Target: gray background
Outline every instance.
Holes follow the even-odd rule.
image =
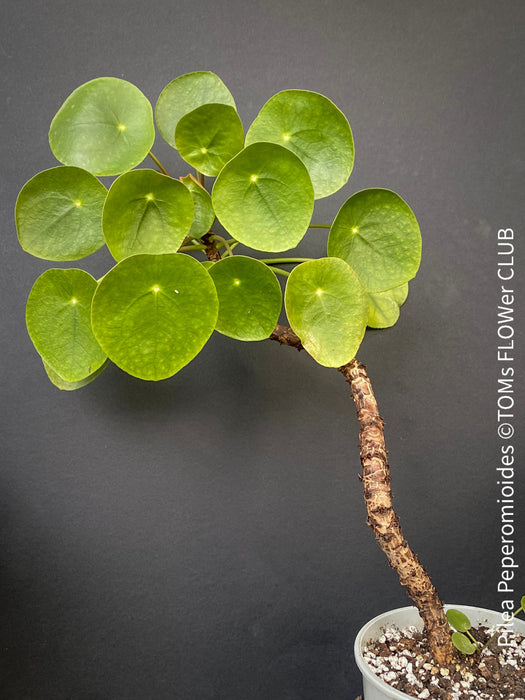
[[[47,145],[47,130],[54,113],[73,88],[94,77],[110,75],[133,81],[154,102],[171,78],[199,68],[216,71],[231,89],[246,126],[271,94],[291,86],[325,93],[347,114],[354,132],[357,156],[354,172],[346,188],[315,205],[317,221],[330,221],[348,195],[369,185],[393,188],[410,203],[420,222],[424,243],[423,263],[396,328],[367,334],[358,356],[368,366],[385,421],[397,507],[406,533],[445,600],[500,608],[496,586],[500,567],[496,473],[499,445],[496,433],[496,229],[511,226],[517,231],[518,291],[523,293],[523,53],[525,10],[524,2],[466,1],[189,2],[75,1],[2,3],[0,49],[2,96],[1,165],[2,260],[0,529],[3,689],[5,700],[209,700],[350,700],[361,690],[352,652],[353,637],[367,618],[408,602],[367,528],[358,475],[357,428],[348,389],[339,373],[317,366],[307,355],[269,342],[242,344],[215,334],[199,357],[171,380],[145,384],[111,367],[95,382],[77,393],[58,392],[48,381],[24,329],[24,303],[35,277],[52,264],[29,257],[18,247],[12,215],[17,192],[37,171],[56,165]],[[517,329],[517,470],[519,533],[525,516],[523,492],[523,303],[519,297]],[[188,170],[159,137],[154,151],[178,175]],[[323,255],[326,232],[313,231],[301,248],[304,255]],[[112,263],[101,251],[79,264],[96,276]],[[517,596],[525,592],[525,577],[520,570]],[[516,556],[525,569],[523,547]]]

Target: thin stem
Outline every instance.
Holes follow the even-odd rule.
[[[274,273],[282,275],[286,277],[290,276],[290,272],[275,266],[272,266],[271,268]]]
[[[327,224],[311,224],[310,223],[309,228],[331,229],[331,225]]]
[[[205,186],[205,178],[204,174],[197,170],[196,171],[196,177],[200,185],[204,188]]]
[[[163,174],[167,175],[165,176],[170,176],[169,172],[166,169],[162,164],[152,152],[153,151],[149,151],[148,154],[159,168]]]
[[[213,239],[219,241],[226,249],[227,253],[229,256],[233,256],[233,252],[228,241],[223,237],[217,234],[213,234]]]
[[[261,259],[260,261],[268,265],[279,264],[296,264],[313,260],[310,258],[272,258],[268,259]]]

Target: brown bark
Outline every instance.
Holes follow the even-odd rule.
[[[205,251],[208,261],[221,261],[221,255],[218,249],[217,250],[216,242],[213,237],[213,233],[211,231],[201,237],[202,242],[204,243],[206,247]]]
[[[350,385],[360,428],[360,455],[363,471],[362,480],[368,516],[367,522],[374,532],[379,545],[398,574],[400,581],[417,607],[423,620],[433,657],[438,664],[445,665],[452,663],[454,658],[454,650],[451,640],[450,627],[446,618],[442,602],[426,571],[404,537],[396,514],[392,506],[391,480],[383,429],[384,423],[379,414],[375,397],[364,365],[355,359],[339,369]]]

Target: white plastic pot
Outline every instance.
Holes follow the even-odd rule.
[[[400,628],[412,625],[421,630],[424,626],[416,607],[404,607],[387,612],[376,617],[363,626],[357,635],[354,647],[354,651],[356,662],[363,676],[363,700],[405,700],[411,697],[405,693],[393,688],[380,679],[371,669],[363,658],[363,650],[369,642],[378,638],[386,627],[394,625]],[[474,627],[480,623],[488,623],[488,626],[503,624],[502,613],[476,607],[452,604],[445,606],[447,610],[450,607],[460,610],[466,614]],[[513,629],[520,634],[525,634],[525,621],[516,617],[513,621]]]

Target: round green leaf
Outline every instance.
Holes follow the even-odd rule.
[[[263,107],[249,129],[246,138],[246,145],[260,141],[269,141],[289,148],[303,160],[309,172],[314,188],[316,199],[328,196],[341,188],[347,181],[353,168],[354,156],[354,145],[350,126],[344,114],[327,98],[315,92],[303,90],[285,90],[274,95]]]
[[[339,211],[332,225],[328,240],[328,255],[342,258],[357,272],[368,292],[379,292],[391,289],[407,282],[414,277],[419,267],[421,256],[421,235],[417,221],[411,209],[400,196],[389,190],[378,188],[371,188],[356,193],[345,202]]]
[[[106,368],[110,360],[106,360],[99,368],[84,379],[76,382],[68,382],[59,375],[44,361],[43,362],[44,367],[49,379],[55,386],[61,390],[72,391],[83,387],[92,382]]]
[[[97,285],[96,281],[87,272],[77,269],[50,269],[43,273],[35,282],[28,298],[26,310],[26,318],[27,328],[32,341],[45,364],[54,372],[67,382],[79,382],[90,376],[100,368],[106,360],[106,356],[93,335],[90,316],[92,299]]]
[[[110,252],[117,261],[134,254],[143,253],[158,254],[176,252],[189,232],[193,220],[194,212],[193,198],[182,182],[148,169],[140,169],[125,173],[115,180],[108,193],[102,219],[104,235]]]
[[[38,173],[24,185],[18,196],[15,209],[15,218],[19,241],[24,250],[37,257],[55,261],[67,261],[79,259],[94,252],[104,245],[104,238],[101,224],[102,210],[107,192],[105,187],[90,173],[78,167],[59,166]]]
[[[175,131],[178,121],[186,114],[207,103],[220,103],[235,107],[235,102],[230,92],[221,79],[213,73],[208,71],[200,71],[186,74],[179,77],[170,82],[162,91],[156,104],[155,115],[160,134],[170,145],[176,148],[175,139]]]
[[[385,328],[393,326],[398,320],[400,312],[400,307],[406,300],[408,293],[408,282],[391,290],[372,294],[368,293],[369,308],[367,326],[374,328]]]
[[[282,305],[282,294],[280,285],[274,273],[263,263],[251,257],[236,255],[222,259],[212,266],[209,271],[217,290],[219,301],[219,312],[216,326],[216,330],[232,338],[247,341],[263,340],[269,337],[278,321]]]
[[[477,649],[476,645],[469,640],[465,635],[459,632],[454,632],[452,635],[452,641],[455,647],[462,653],[469,655],[471,655],[475,653]]]
[[[285,294],[285,308],[291,327],[301,340],[304,347],[320,365],[331,367],[339,367],[353,359],[363,338],[366,326],[368,306],[366,293],[358,276],[345,262],[337,258],[323,258],[299,264],[291,273],[288,279]]]
[[[111,77],[104,77],[87,82],[76,89],[66,100],[53,119],[49,133],[49,141],[52,152],[59,161],[67,165],[82,167],[96,175],[116,175],[135,167],[146,157],[154,142],[155,134],[151,104],[139,89],[127,81]]]
[[[471,623],[468,617],[462,612],[455,609],[451,608],[446,611],[446,616],[449,623],[453,628],[459,632],[466,632],[471,629]]]
[[[100,282],[93,300],[92,311],[93,328],[99,343],[113,362],[131,375],[148,380],[159,380],[172,376],[198,354],[212,333],[217,319],[218,307],[217,293],[209,274],[198,261],[185,254],[176,253],[161,255],[136,255],[125,259],[109,271]]]
[[[192,196],[194,205],[194,218],[188,235],[197,238],[209,232],[215,218],[211,197],[207,191],[202,187],[191,174],[180,179],[190,192]]]
[[[224,167],[215,181],[212,193],[212,201],[217,217],[226,230],[237,240],[254,249],[273,252],[287,250],[296,246],[306,233],[312,216],[314,201],[313,188],[306,168],[300,159],[284,147],[269,143],[256,143],[245,148]]]
[[[175,140],[176,146],[182,158],[204,175],[216,176],[227,162],[243,148],[244,142],[244,133],[242,123],[234,107],[217,103],[203,105],[182,117],[177,124],[175,132]]]
[[[521,599],[520,604],[521,607],[524,612],[525,610],[525,597],[524,595]]]

